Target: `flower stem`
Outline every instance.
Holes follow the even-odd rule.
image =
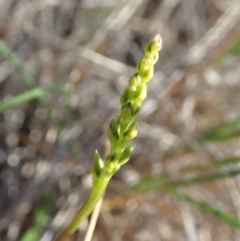
[[[80,224],[91,213],[94,208],[96,204],[101,198],[103,196],[110,179],[111,179],[111,176],[107,175],[101,175],[101,177],[100,177],[95,180],[94,181],[92,190],[90,195],[89,198],[85,204],[75,216],[70,224],[64,231],[56,240],[57,241],[66,241],[78,228]]]
[[[56,240],[57,241],[67,241],[70,236],[76,231],[81,223],[92,211],[97,203],[103,195],[111,178],[120,168],[124,164],[128,161],[133,150],[133,146],[128,144],[132,139],[136,137],[138,124],[137,125],[136,117],[140,110],[143,101],[147,95],[147,87],[146,83],[153,77],[154,71],[154,65],[158,59],[158,53],[161,48],[162,41],[160,35],[156,35],[154,39],[145,47],[145,52],[143,57],[139,62],[136,69],[137,73],[130,78],[128,86],[121,96],[120,98],[121,106],[121,111],[119,115],[116,119],[112,119],[107,133],[111,148],[104,162],[97,151],[95,153],[92,169],[93,179],[93,187],[89,198],[85,204],[75,216],[70,224]]]

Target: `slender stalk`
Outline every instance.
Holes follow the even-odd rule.
[[[184,179],[174,180],[169,177],[165,176],[161,176],[161,175],[148,178],[142,180],[138,183],[133,186],[132,188],[133,190],[142,191],[146,191],[154,189],[176,188],[178,187],[187,186],[203,183],[215,181],[221,179],[238,176],[240,174],[240,170],[231,170],[223,173],[218,172],[207,175],[199,176],[192,178]]]
[[[74,218],[70,224],[65,230],[56,240],[57,241],[65,241],[70,236],[78,229],[79,225],[91,212],[94,208],[96,204],[101,198],[104,194],[106,188],[111,176],[103,175],[100,178],[96,179],[93,185],[92,191],[90,196],[88,200],[81,210],[76,214]]]
[[[35,88],[18,95],[0,104],[0,113],[4,111],[21,103],[23,103],[33,99],[37,99],[42,97],[44,95],[45,91],[44,89],[39,87],[40,88]]]
[[[188,195],[178,191],[175,189],[171,188],[167,190],[169,191],[171,195],[180,200],[190,203],[195,206],[201,209],[206,212],[211,214],[217,217],[223,221],[229,224],[233,227],[240,228],[240,220],[235,216],[225,211],[223,211],[217,208],[213,205],[207,202],[196,199],[189,196]]]
[[[20,61],[16,58],[12,52],[4,42],[0,39],[0,52],[14,67],[19,73],[25,84],[30,88],[36,87],[36,83],[32,76],[25,72],[22,66]]]
[[[120,97],[121,107],[121,111],[119,115],[116,119],[112,119],[107,133],[111,148],[104,162],[97,151],[95,153],[92,169],[93,179],[93,184],[92,191],[89,198],[85,204],[75,216],[70,224],[56,240],[57,241],[66,241],[78,228],[81,223],[92,211],[97,203],[103,195],[111,178],[120,168],[124,164],[128,161],[133,150],[133,146],[128,144],[137,134],[137,129],[138,125],[136,121],[136,117],[140,110],[143,101],[147,95],[147,88],[146,83],[153,77],[154,71],[154,65],[158,59],[158,53],[161,48],[162,41],[160,35],[156,35],[154,39],[145,47],[145,52],[143,58],[138,62],[136,70],[138,72],[129,79],[129,83],[127,88]]]
[[[58,119],[54,118],[52,114],[52,110],[49,106],[47,102],[40,93],[41,91],[41,87],[37,88],[37,83],[31,75],[26,72],[20,62],[15,55],[9,48],[5,43],[4,41],[0,39],[0,53],[9,61],[19,74],[27,87],[34,90],[22,94],[17,96],[5,103],[3,103],[3,108],[1,104],[1,108],[0,106],[1,111],[7,110],[6,109],[14,106],[14,104],[18,104],[18,98],[20,101],[19,103],[27,101],[36,98],[38,98],[39,103],[44,107],[47,112],[47,116],[51,119],[58,128],[57,127],[58,131],[59,134],[62,129],[60,126],[60,122]],[[54,86],[50,88],[53,89],[59,89],[58,87]],[[4,105],[9,107],[5,108]]]

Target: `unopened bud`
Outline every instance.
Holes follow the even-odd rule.
[[[157,34],[153,40],[145,47],[145,53],[149,53],[153,54],[155,51],[155,53],[161,50],[162,46],[162,39],[160,35],[161,34]]]
[[[137,71],[141,77],[142,76],[147,72],[145,71],[148,71],[151,66],[152,68],[153,63],[153,59],[152,59],[150,54],[146,54],[140,61],[137,66]]]
[[[139,112],[141,108],[141,102],[137,101],[138,102],[134,101],[131,101],[130,104],[130,108],[133,116],[137,115]]]
[[[120,98],[121,105],[124,106],[129,100],[129,91],[127,88],[123,93]]]
[[[92,168],[92,172],[94,177],[99,177],[104,166],[104,163],[102,159],[97,150],[95,152],[93,165]]]
[[[154,73],[154,69],[152,65],[141,77],[141,83],[144,84],[146,83],[153,78]]]
[[[135,136],[136,138],[137,133],[137,129],[138,125],[136,121],[134,121],[129,127],[127,131],[124,133],[123,138],[124,136],[124,141],[129,141],[133,139]]]
[[[108,137],[111,143],[111,144],[115,144],[118,140],[119,139],[120,127],[119,123],[114,119],[112,119],[111,123],[107,132]]]
[[[147,86],[144,84],[142,84],[138,89],[136,92],[136,95],[134,97],[135,100],[141,102],[147,97]]]
[[[128,104],[122,107],[120,116],[124,118],[125,119],[129,119],[132,115],[130,107],[130,105]]]
[[[119,159],[118,163],[121,165],[125,164],[130,158],[130,156],[133,150],[133,145],[131,145],[127,147],[126,148],[121,155],[121,157]]]
[[[129,87],[133,87],[137,88],[141,82],[141,79],[139,75],[137,74],[136,74],[131,78],[129,80]]]

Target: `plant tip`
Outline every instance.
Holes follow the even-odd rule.
[[[160,34],[157,34],[154,38],[154,42],[155,42],[157,47],[160,49],[162,48],[162,38]]]

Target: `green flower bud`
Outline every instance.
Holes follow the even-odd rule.
[[[114,162],[114,161],[116,157],[116,153],[111,153],[107,155],[105,159],[106,161],[107,163],[107,161]]]
[[[132,101],[128,104],[130,104],[130,108],[132,113],[132,116],[136,116],[139,112],[141,108],[141,102],[137,101]]]
[[[105,164],[104,166],[104,170],[103,170],[105,174],[109,174],[112,175],[117,171],[119,170],[120,166],[118,163],[117,155],[113,153],[110,153],[106,158]]]
[[[135,137],[136,137],[137,134],[138,124],[135,120],[129,127],[125,133],[123,135],[123,140],[125,141],[129,141],[133,139]]]
[[[112,119],[111,123],[107,132],[108,137],[112,145],[115,145],[119,139],[120,130],[120,126],[118,122],[114,119]]]
[[[143,84],[137,89],[136,94],[134,97],[134,100],[138,102],[138,101],[141,102],[147,97],[147,86],[144,84]]]
[[[162,39],[160,34],[157,34],[154,38],[153,43],[156,48],[156,51],[159,52],[161,50],[162,46]]]
[[[129,86],[128,89],[129,96],[129,100],[132,100],[134,97],[135,93],[137,89],[137,87],[135,86]]]
[[[127,119],[129,119],[132,115],[131,108],[130,110],[130,105],[128,104],[124,106],[121,108],[120,118],[121,117]]]
[[[92,173],[95,178],[99,177],[101,173],[104,166],[104,163],[102,159],[97,150],[96,149],[94,156],[94,160],[92,168]]]
[[[122,165],[126,163],[130,158],[130,156],[133,150],[133,145],[129,145],[131,146],[126,147],[122,154],[121,155],[118,161],[119,165]]]
[[[145,48],[145,54],[150,54],[150,56],[151,56],[153,60],[153,64],[155,64],[157,62],[159,55],[158,53],[159,51],[162,47],[162,40],[160,34],[159,34],[157,35],[156,35],[152,42],[149,43]]]
[[[149,53],[154,54],[159,52],[162,47],[162,39],[160,35],[161,34],[157,34],[153,40],[153,41],[150,42],[145,48],[145,53]]]
[[[128,97],[129,99],[133,99],[136,91],[139,86],[141,83],[141,78],[139,74],[135,74],[129,81],[128,92],[129,96]]]
[[[136,88],[140,85],[141,81],[141,79],[139,75],[137,74],[136,74],[131,78],[129,80],[129,87],[132,88]]]
[[[126,131],[126,129],[132,121],[131,120],[133,119],[132,112],[130,104],[130,102],[126,104],[122,107],[120,115],[118,120],[121,127],[120,129],[121,135]]]
[[[125,133],[128,128],[134,120],[134,117],[126,118],[124,118],[120,116],[119,119],[120,127],[121,125],[120,132],[120,136],[124,135],[122,134]]]
[[[137,71],[141,77],[145,75],[145,74],[153,65],[153,59],[150,54],[151,53],[147,53],[140,61],[137,66]]]
[[[127,88],[123,93],[120,98],[120,101],[122,106],[126,104],[128,101],[129,103],[129,91]]]
[[[156,53],[154,53],[151,55],[153,59],[153,63],[154,65],[157,61],[159,57],[159,55],[157,51]]]
[[[153,78],[154,73],[154,69],[152,65],[141,77],[141,83],[144,84],[146,83]]]

